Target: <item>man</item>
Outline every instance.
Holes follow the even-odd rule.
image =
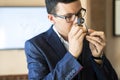
[[[81,4],[79,0],[46,0],[46,5],[48,14],[48,18],[53,24],[51,28],[47,31],[41,34],[36,36],[25,43],[25,50],[27,58],[29,73],[29,80],[118,80],[117,76],[113,68],[109,62],[106,58],[103,53],[103,50],[105,46],[105,37],[104,32],[100,31],[90,30],[92,29],[87,30],[87,28],[82,24],[84,21],[83,17],[86,10],[82,8]],[[77,23],[80,22],[82,23]]]

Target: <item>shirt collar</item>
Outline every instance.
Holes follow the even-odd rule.
[[[68,51],[69,48],[68,41],[65,40],[59,33],[56,29],[54,25],[53,28],[53,29],[56,33],[65,47]]]

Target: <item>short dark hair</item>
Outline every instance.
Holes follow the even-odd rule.
[[[52,14],[56,13],[56,5],[59,3],[70,3],[78,0],[45,0],[47,10],[48,14]]]

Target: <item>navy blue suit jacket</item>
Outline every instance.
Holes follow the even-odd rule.
[[[49,30],[39,35],[38,35],[31,39],[26,41],[25,46],[25,51],[27,58],[28,67],[29,71],[28,78],[29,76],[29,80],[118,80],[117,77],[117,76],[113,68],[109,62],[104,55],[103,59],[103,63],[102,65],[98,65],[92,58],[91,55],[91,51],[90,51],[88,42],[85,39],[84,42],[82,54],[78,57],[80,58],[76,59],[67,51],[57,35],[54,31],[52,27]]]

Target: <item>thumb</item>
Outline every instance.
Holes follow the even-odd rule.
[[[88,29],[88,33],[90,34],[94,32],[96,30],[91,29]]]

